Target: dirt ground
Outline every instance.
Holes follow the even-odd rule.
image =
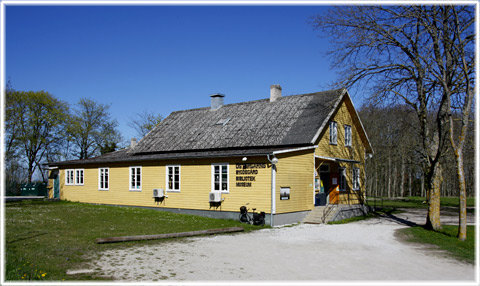
[[[447,258],[444,254],[416,245],[400,242],[395,235],[395,231],[412,223],[424,223],[425,217],[422,213],[409,211],[403,214],[340,225],[321,225],[301,224],[289,227],[279,227],[247,233],[190,238],[172,242],[160,242],[156,244],[106,251],[101,254],[99,259],[91,265],[90,271],[121,281],[199,282],[220,281],[242,282],[269,281],[338,282],[345,281],[400,282],[474,282],[478,279],[475,275],[476,270],[475,266]]]

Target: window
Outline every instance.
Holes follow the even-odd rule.
[[[345,173],[346,169],[344,168],[339,168],[339,191],[345,191],[346,189],[346,175]]]
[[[68,185],[84,185],[84,169],[69,169],[65,170],[65,184]]]
[[[68,185],[74,185],[74,178],[75,174],[73,169],[69,169],[64,172],[66,172],[65,179],[65,184]]]
[[[336,145],[337,143],[337,123],[333,121],[330,121],[330,144],[332,144]]]
[[[212,164],[212,191],[228,192],[229,190],[228,181],[229,177],[228,173],[229,165],[227,164]]]
[[[180,166],[166,166],[167,168],[167,191],[180,191]]]
[[[76,169],[75,172],[75,185],[83,185],[84,183],[84,169]]]
[[[345,146],[351,147],[352,141],[352,139],[351,126],[347,125],[344,126],[345,130]]]
[[[141,191],[141,171],[142,167],[130,167],[130,183],[129,187],[131,191]]]
[[[109,168],[99,168],[99,190],[108,190],[109,188]]]
[[[360,169],[358,168],[353,168],[352,179],[352,186],[353,190],[359,190],[360,188]]]

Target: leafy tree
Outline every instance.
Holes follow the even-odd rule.
[[[452,108],[450,101],[454,95],[464,98],[464,110],[471,110],[469,90],[473,90],[474,83],[472,53],[474,49],[473,36],[474,6],[433,5],[429,6],[415,5],[416,6],[340,6],[313,18],[312,24],[332,39],[334,48],[328,53],[333,59],[333,65],[341,70],[338,84],[348,87],[362,85],[372,91],[371,102],[404,103],[415,111],[422,147],[421,151],[428,205],[426,227],[435,230],[440,229],[440,193],[442,178],[442,166],[440,162],[453,133],[451,120]],[[456,145],[452,143],[457,151],[461,151]]]
[[[149,112],[145,111],[141,113],[137,113],[135,118],[131,119],[131,121],[127,125],[133,128],[134,128],[137,133],[137,137],[141,138],[145,137],[151,130],[163,120],[163,116],[161,114],[157,114],[153,112]]]
[[[68,138],[70,146],[69,151],[78,159],[87,159],[99,155],[103,149],[110,151],[116,147],[117,143],[121,141],[121,136],[117,129],[118,124],[116,120],[111,119],[108,109],[111,106],[98,103],[90,99],[81,98],[79,101],[73,113],[70,118],[68,129]],[[111,148],[106,148],[107,145]]]
[[[22,166],[18,163],[23,157],[26,162],[27,181],[30,183],[36,169],[39,169],[41,164],[50,152],[50,147],[61,142],[65,136],[65,125],[68,115],[68,104],[59,100],[47,92],[43,91],[27,91],[29,92],[11,90],[6,91],[5,121],[6,159],[10,161],[15,161],[13,165]]]

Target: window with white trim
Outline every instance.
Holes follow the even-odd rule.
[[[351,127],[350,125],[346,125],[344,126],[345,130],[345,146],[351,147],[352,145],[352,134]]]
[[[352,175],[352,189],[355,190],[359,190],[360,188],[360,169],[358,168],[353,168]]]
[[[99,190],[109,190],[109,168],[100,168],[98,169],[99,179]]]
[[[84,185],[84,169],[75,169],[75,185]]]
[[[68,185],[74,185],[75,180],[75,170],[73,169],[69,169],[65,170],[65,184]]]
[[[167,165],[166,168],[167,170],[166,175],[167,187],[167,191],[175,191],[179,192],[180,190],[180,166],[178,165]]]
[[[212,191],[229,192],[229,165],[227,164],[212,164]]]
[[[330,121],[329,125],[330,133],[330,144],[336,145],[337,143],[337,123],[334,121]]]
[[[138,166],[134,166],[136,167],[130,167],[130,172],[129,187],[130,191],[141,191],[141,189],[142,167]]]
[[[342,167],[340,167],[339,170],[339,191],[346,191],[346,168]]]

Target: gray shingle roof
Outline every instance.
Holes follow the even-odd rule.
[[[302,146],[313,146],[340,102],[345,95],[349,98],[347,91],[342,89],[314,93],[281,97],[272,103],[268,99],[225,105],[213,112],[210,107],[173,112],[132,148],[124,149],[93,158],[82,160],[74,160],[49,163],[48,166],[62,166],[88,164],[99,164],[121,162],[135,162],[155,160],[204,158],[215,157],[261,156]],[[354,115],[360,126],[362,139],[365,143],[369,152],[373,152],[358,115]]]
[[[329,115],[344,93],[345,89],[341,89],[314,93],[282,97],[272,103],[268,99],[225,105],[213,112],[210,107],[173,112],[158,125],[133,148],[132,153],[139,154],[163,152],[201,150],[212,149],[264,147],[298,145],[311,145],[317,132]]]

